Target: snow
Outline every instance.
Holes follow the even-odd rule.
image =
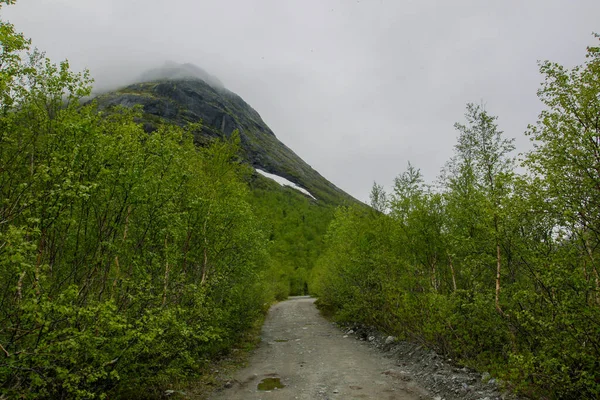
[[[257,172],[262,175],[273,180],[282,186],[288,186],[297,190],[302,193],[307,195],[315,200],[317,200],[310,192],[305,189],[286,179],[277,175],[269,173],[259,169],[256,169]]]

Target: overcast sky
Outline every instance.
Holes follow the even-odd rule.
[[[523,134],[528,124],[535,122],[541,106],[535,95],[541,81],[536,61],[548,59],[570,66],[584,63],[586,46],[594,43],[591,32],[600,32],[600,0],[435,0],[160,0],[19,0],[16,5],[2,8],[2,19],[8,19],[55,62],[68,58],[74,69],[90,68],[99,85],[119,84],[138,75],[142,70],[161,65],[166,60],[194,63],[214,75],[256,109],[282,142],[333,183],[360,200],[366,201],[374,180],[390,188],[394,177],[403,171],[409,161],[422,170],[427,181],[433,181],[452,154],[456,137],[453,122],[462,121],[466,102],[485,103],[487,111],[499,117],[498,123],[507,136],[516,138],[519,151],[528,149],[528,140]]]

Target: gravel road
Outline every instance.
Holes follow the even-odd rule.
[[[308,400],[323,399],[362,399],[403,400],[430,399],[429,393],[401,372],[392,359],[384,357],[382,353],[365,342],[357,341],[323,318],[314,305],[314,299],[307,297],[296,297],[272,306],[262,330],[262,342],[251,357],[248,367],[238,371],[226,389],[215,393],[210,399],[245,399],[304,399]],[[272,388],[278,383],[285,387]]]

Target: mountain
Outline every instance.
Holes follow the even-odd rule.
[[[202,129],[194,135],[197,144],[203,145],[219,137],[229,137],[236,129],[240,135],[243,158],[254,167],[282,177],[307,190],[319,201],[334,205],[358,203],[355,199],[328,181],[279,140],[257,112],[239,96],[225,88],[219,80],[202,69],[192,64],[167,63],[161,68],[148,71],[141,76],[138,83],[98,96],[97,101],[101,110],[120,105],[128,107],[140,105],[144,113],[144,126],[147,131],[155,130],[158,121],[167,122],[183,126],[189,123],[202,122]]]

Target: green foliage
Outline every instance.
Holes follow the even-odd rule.
[[[250,202],[249,190],[245,182],[248,168],[238,163],[239,136],[199,149],[194,145],[190,131],[164,124],[148,135],[138,123],[140,111],[120,109],[98,114],[94,104],[80,106],[79,99],[91,91],[88,73],[72,74],[66,61],[56,66],[35,50],[26,63],[20,59],[29,42],[5,23],[0,28],[1,53],[0,178],[0,385],[0,397],[31,399],[54,398],[148,398],[153,392],[175,382],[193,378],[209,360],[230,348],[265,311],[272,298],[263,281],[268,260],[266,241]]]
[[[268,240],[268,250],[271,262],[267,279],[275,296],[279,300],[285,299],[290,295],[306,295],[313,292],[309,284],[311,272],[324,247],[324,238],[327,227],[333,216],[334,207],[322,202],[317,202],[291,188],[282,188],[276,183],[255,173],[252,179],[251,185],[252,191],[252,207],[262,223],[262,227]]]
[[[88,72],[72,73],[67,62],[55,65],[36,49],[25,62],[22,58],[30,43],[9,24],[1,23],[2,50],[0,68],[0,277],[0,397],[31,399],[58,398],[155,398],[175,383],[193,380],[209,362],[237,344],[242,336],[261,319],[273,299],[284,299],[291,295],[308,294],[311,271],[324,246],[323,238],[334,208],[264,179],[239,162],[241,139],[235,131],[225,140],[208,140],[201,149],[193,144],[202,128],[198,122],[179,127],[162,118],[144,114],[141,108],[97,108],[95,102],[82,106],[79,99],[90,94],[91,82]]]
[[[600,397],[600,278],[599,274],[600,246],[600,133],[597,128],[600,111],[600,62],[597,47],[589,47],[587,64],[570,70],[551,62],[543,62],[539,68],[546,79],[538,94],[546,108],[541,114],[538,123],[528,129],[536,148],[526,155],[523,165],[530,174],[517,177],[510,154],[514,145],[497,129],[496,120],[479,106],[467,105],[466,124],[455,124],[459,134],[455,155],[446,166],[436,191],[425,185],[418,170],[409,164],[408,169],[396,179],[393,193],[388,196],[376,184],[372,192],[373,212],[362,212],[356,209],[338,209],[328,231],[326,247],[315,271],[313,286],[319,297],[319,305],[339,319],[368,323],[390,333],[421,342],[463,363],[508,380],[514,389],[536,398],[593,399]]]

